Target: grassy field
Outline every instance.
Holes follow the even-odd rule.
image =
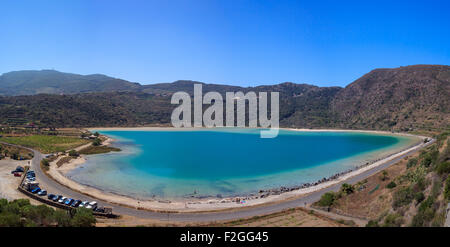
[[[9,137],[4,137],[0,138],[0,141],[3,142],[19,145],[35,149],[43,153],[48,153],[61,152],[69,150],[88,143],[90,141],[74,137],[55,136],[39,135],[33,135],[31,136]]]

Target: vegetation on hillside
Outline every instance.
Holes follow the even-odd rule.
[[[6,199],[0,199],[0,227],[46,227],[50,226],[69,227],[90,227],[95,226],[96,220],[92,213],[92,210],[81,208],[69,212],[64,210],[56,209],[56,210],[46,205],[31,205],[29,199],[20,199],[8,202]]]
[[[354,185],[351,191],[349,185],[343,185],[339,192],[327,192],[315,205],[329,208],[333,211],[342,212],[359,217],[370,218],[369,226],[440,226],[444,225],[447,204],[450,200],[450,171],[449,167],[450,155],[450,132],[445,132],[435,137],[438,141],[408,160],[404,160],[389,168],[390,172],[380,172],[367,179],[371,181],[370,185],[365,185],[364,180]],[[349,190],[353,193],[343,193]]]
[[[367,129],[388,130],[400,131],[435,130],[450,129],[450,66],[428,65],[402,67],[394,69],[380,69],[372,71],[344,88],[336,87],[320,87],[304,84],[284,83],[276,85],[245,88],[225,85],[203,84],[203,92],[216,91],[222,94],[227,91],[280,92],[280,126],[286,127]],[[133,84],[132,89],[101,90],[91,89],[82,94],[61,95],[49,94],[9,97],[0,97],[0,115],[7,117],[0,119],[0,125],[21,125],[31,122],[47,127],[87,127],[112,126],[170,125],[170,117],[175,105],[170,104],[171,95],[178,91],[185,91],[192,94],[193,85],[200,82],[186,81],[140,86]]]

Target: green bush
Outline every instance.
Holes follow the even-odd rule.
[[[418,162],[417,158],[411,158],[407,163],[407,168],[410,168],[416,166]]]
[[[96,220],[91,210],[83,208],[75,211],[73,217],[66,211],[58,209],[56,210],[46,205],[40,205],[36,206],[30,204],[29,200],[23,199],[16,200],[9,202],[4,199],[0,199],[0,227],[26,227],[49,226],[57,226],[68,227],[72,226],[81,227],[88,227],[95,226]]]
[[[92,210],[84,208],[77,208],[75,214],[71,221],[71,226],[76,227],[90,227],[95,226],[96,220],[94,216],[93,215]]]
[[[423,192],[419,192],[415,194],[414,199],[416,200],[417,204],[422,202],[425,198],[425,196]]]
[[[75,150],[70,150],[69,152],[69,156],[74,157],[78,157],[79,155],[79,153]]]
[[[354,191],[354,187],[352,185],[345,183],[343,184],[342,185],[340,191],[347,195],[353,193]]]
[[[318,205],[321,206],[325,207],[325,206],[329,207],[329,206],[333,205],[333,204],[337,198],[336,194],[333,192],[326,192],[326,193],[322,195],[320,200],[318,201]]]
[[[436,168],[436,172],[441,175],[450,173],[450,161],[445,161],[447,162],[441,162]]]
[[[379,226],[378,222],[373,220],[369,220],[367,224],[366,223],[366,227],[379,227]]]
[[[384,223],[382,226],[385,227],[400,227],[403,222],[403,217],[400,215],[396,213],[392,214],[390,214],[386,216]]]
[[[407,188],[402,188],[395,192],[393,196],[393,203],[392,205],[394,209],[407,205],[408,205],[413,201],[414,197],[414,195],[412,189],[409,187],[405,187]]]
[[[100,139],[98,138],[97,138],[93,141],[92,145],[95,146],[100,146],[102,143]]]
[[[450,200],[450,176],[448,176],[445,182],[444,195],[445,199]]]
[[[387,188],[391,189],[396,187],[398,185],[393,181],[392,181],[386,185],[386,189]]]

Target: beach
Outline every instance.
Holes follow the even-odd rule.
[[[103,191],[97,188],[86,185],[80,184],[65,176],[68,172],[83,164],[89,158],[83,155],[58,168],[55,161],[51,163],[48,174],[59,183],[79,192],[111,203],[141,209],[156,211],[196,212],[207,211],[213,211],[246,207],[278,202],[295,198],[301,197],[334,185],[364,172],[372,169],[414,150],[421,148],[424,144],[421,142],[414,146],[388,156],[369,164],[363,164],[354,170],[350,170],[319,182],[304,187],[275,189],[271,191],[265,191],[259,195],[223,198],[215,198],[179,200],[138,199],[131,197]],[[145,130],[178,131],[181,129],[165,128],[101,128],[103,130]],[[307,131],[337,131],[335,130],[310,130],[290,129],[288,130]],[[113,139],[108,139],[105,143],[112,143]],[[376,132],[386,134],[391,132],[381,132]],[[94,130],[100,128],[92,128]]]

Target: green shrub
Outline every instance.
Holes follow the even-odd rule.
[[[367,224],[366,223],[366,227],[379,227],[379,226],[378,222],[373,220],[369,220]]]
[[[393,181],[390,182],[390,183],[386,185],[386,189],[387,188],[391,189],[396,187],[398,185]]]
[[[354,191],[354,187],[352,185],[345,183],[343,184],[342,185],[340,191],[347,195],[353,193]]]
[[[441,162],[436,168],[436,172],[441,175],[450,173],[450,161],[445,161],[447,162]]]
[[[423,192],[419,192],[415,194],[414,199],[416,200],[417,204],[421,203],[425,198],[425,196]]]
[[[417,158],[411,158],[407,163],[407,168],[410,168],[416,166],[418,162]]]
[[[337,198],[336,194],[333,192],[326,192],[326,193],[322,195],[320,200],[318,201],[318,205],[321,206],[326,207],[326,206],[328,207],[332,205],[334,205],[333,204]]]
[[[93,141],[92,145],[95,146],[100,146],[102,143],[100,139],[98,138],[97,138]]]
[[[395,192],[393,196],[393,202],[392,207],[393,205],[394,209],[407,205],[408,205],[413,201],[414,197],[414,195],[412,189],[409,187],[405,187],[407,188],[402,188]]]
[[[71,221],[71,226],[76,227],[90,227],[95,226],[96,220],[94,216],[93,215],[92,210],[84,208],[78,208],[75,213]]]
[[[78,157],[79,155],[79,153],[75,150],[70,150],[69,152],[69,156],[74,157]]]
[[[386,216],[384,223],[382,226],[385,227],[400,227],[403,222],[403,217],[400,215],[396,213],[392,214],[390,214]]]
[[[445,184],[444,195],[445,199],[450,200],[450,176],[448,176],[445,182]]]

